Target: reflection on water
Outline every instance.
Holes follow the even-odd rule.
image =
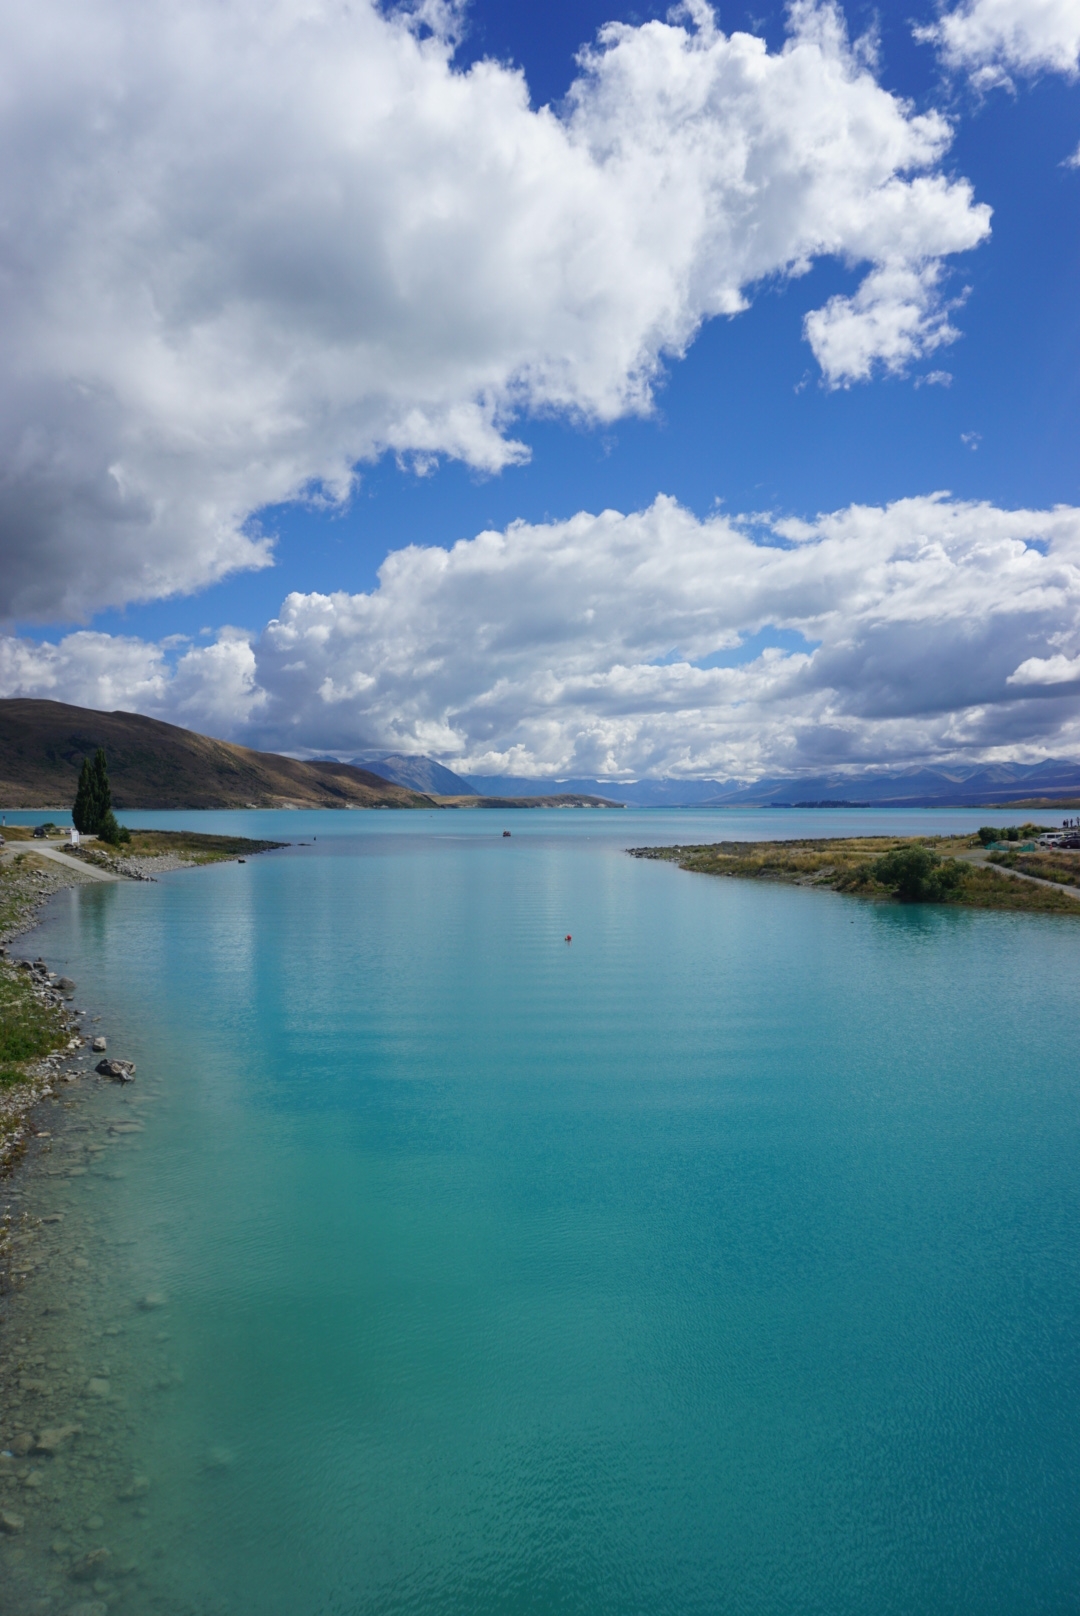
[[[278,816],[305,848],[136,886],[64,894],[34,945],[80,982],[80,1001],[103,1008],[112,1053],[139,1061],[135,1093],[102,1086],[57,1117],[41,1172],[23,1179],[25,1277],[4,1308],[2,1436],[81,1428],[0,1464],[0,1505],[25,1523],[1,1542],[0,1610],[257,1614],[414,1612],[435,1616],[592,1612],[1053,1613],[1069,1607],[1080,1573],[1072,1476],[1080,1427],[1076,929],[1065,919],[877,907],[831,894],[708,879],[625,858],[621,845],[702,837],[698,823],[658,836],[658,816],[550,815],[499,821],[498,816]]]

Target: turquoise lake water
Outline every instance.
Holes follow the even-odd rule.
[[[59,895],[30,945],[79,981],[78,1003],[103,1014],[111,1052],[136,1058],[145,1106],[121,1175],[73,1181],[67,1228],[93,1205],[92,1231],[127,1239],[110,1280],[117,1309],[149,1290],[165,1299],[152,1317],[175,1380],[124,1438],[153,1484],[143,1521],[147,1591],[121,1607],[262,1616],[922,1616],[1031,1616],[1080,1610],[1080,926],[1065,919],[869,904],[834,894],[696,876],[624,855],[626,846],[760,836],[971,827],[986,814],[614,812],[136,815],[131,823],[182,824],[309,843],[245,862]]]

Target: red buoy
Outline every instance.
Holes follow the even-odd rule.
[[[572,942],[572,938],[571,934],[566,934],[565,941],[568,945]]]

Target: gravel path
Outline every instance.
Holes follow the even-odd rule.
[[[1038,887],[1049,888],[1062,892],[1080,902],[1080,888],[1061,883],[1045,880],[1005,866],[991,863],[987,854],[978,852],[955,854],[958,859],[971,864],[988,867],[1017,880],[1030,882]]]
[[[43,840],[36,840],[30,843],[24,842],[11,843],[5,848],[1,856],[6,860],[12,858],[17,854],[31,852],[46,858],[90,881],[115,882],[126,878],[122,875],[99,868],[50,846]]]

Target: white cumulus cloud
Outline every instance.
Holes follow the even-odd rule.
[[[740,775],[887,761],[1075,753],[1080,745],[1080,697],[1053,684],[1080,663],[1080,510],[1012,511],[933,495],[879,507],[853,507],[809,521],[699,520],[668,497],[637,513],[579,514],[566,522],[513,526],[444,548],[415,546],[390,554],[371,593],[292,593],[276,618],[249,639],[232,632],[171,662],[164,648],[76,632],[55,645],[0,641],[0,692],[136,708],[259,745],[300,753],[349,753],[365,748],[434,753],[464,772],[569,775]]]
[[[596,422],[647,409],[664,357],[681,355],[704,319],[739,311],[764,280],[802,275],[823,254],[864,270],[862,286],[807,319],[806,334],[831,386],[898,369],[951,339],[942,265],[986,237],[989,217],[965,181],[942,173],[951,127],[884,90],[831,5],[797,0],[781,51],[745,34],[724,35],[701,0],[686,21],[609,26],[588,50],[562,112],[532,108],[522,75],[492,61],[459,72],[446,33],[429,36],[362,0],[97,0],[0,1],[0,271],[0,616],[77,619],[103,605],[193,589],[271,558],[252,517],[263,506],[304,496],[346,497],[358,463],[389,451],[421,463],[449,455],[490,473],[526,455],[512,434],[515,416],[555,411]]]
[[[56,644],[0,635],[0,693],[6,696],[33,696],[100,710],[131,710],[226,735],[251,722],[267,698],[255,683],[255,657],[247,636],[226,628],[212,645],[188,648],[178,658],[168,659],[177,636],[155,645],[134,637],[87,631],[71,632]]]
[[[1069,657],[1061,652],[1046,658],[1032,657],[1021,663],[1009,677],[1007,683],[1011,685],[1050,685],[1080,682],[1080,656]]]
[[[1057,72],[1073,79],[1080,66],[1080,0],[965,0],[960,6],[944,13],[936,24],[915,30],[917,39],[936,44],[947,66],[968,71],[981,88],[1010,82],[1010,74],[1033,75],[1042,72]]]

